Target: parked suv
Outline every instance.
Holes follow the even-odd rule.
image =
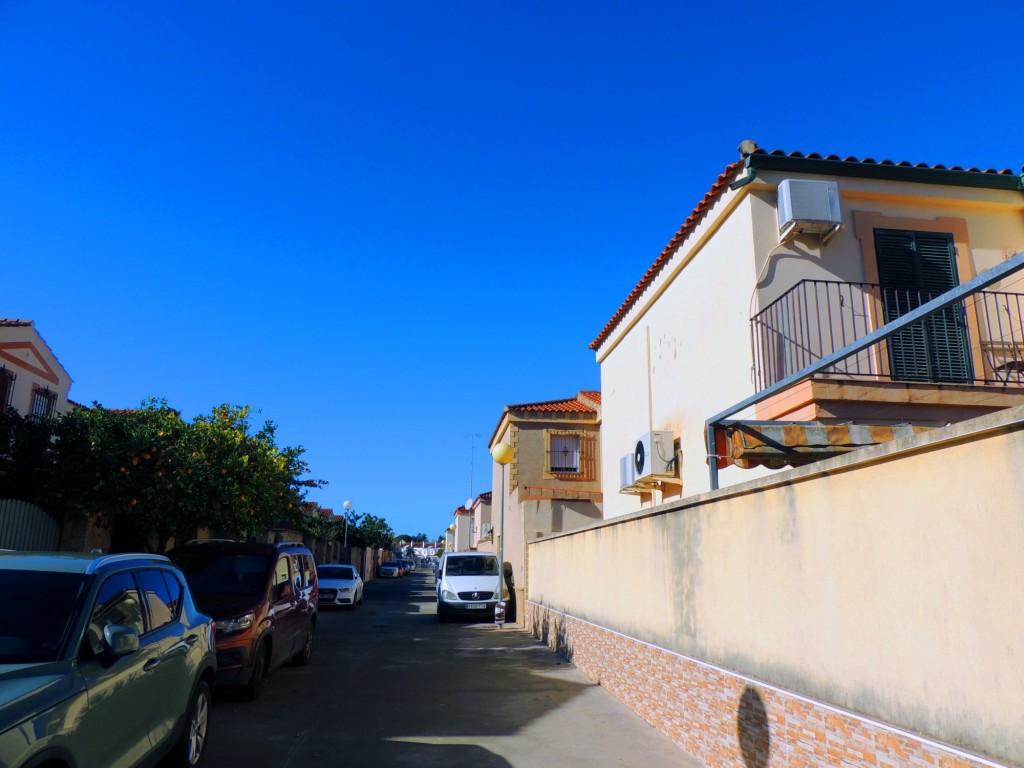
[[[0,765],[10,768],[37,766],[134,766],[152,763],[170,751],[175,765],[196,766],[203,754],[216,669],[213,620],[197,611],[182,574],[165,556],[140,554],[2,553],[0,562]]]
[[[437,612],[439,620],[443,622],[454,616],[467,616],[491,619],[495,618],[495,608],[501,597],[501,584],[497,557],[494,553],[467,551],[468,552],[447,553],[442,556],[436,576]]]
[[[182,570],[201,609],[214,617],[217,624],[217,663],[219,684],[239,686],[245,698],[256,699],[261,695],[265,680],[271,671],[288,662],[304,665],[310,662],[317,620],[318,590],[316,567],[311,552],[299,542],[259,543],[242,543],[226,540],[194,540],[170,551],[168,555]]]

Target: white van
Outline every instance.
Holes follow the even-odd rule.
[[[464,551],[443,554],[437,572],[437,613],[440,621],[444,622],[454,616],[475,617],[493,620],[495,616],[495,607],[501,598],[501,577],[497,555],[491,552]]]

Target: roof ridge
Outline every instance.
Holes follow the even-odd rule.
[[[741,159],[728,164],[708,191],[696,206],[665,247],[594,341],[590,344],[590,348],[595,350],[611,333],[646,288],[657,276],[678,247],[701,220],[731,181],[736,177],[745,164],[745,160]]]
[[[955,174],[965,174],[964,183],[968,186],[987,186],[991,184],[1003,187],[1013,182],[1005,177],[1016,178],[1019,188],[1024,187],[1024,165],[1019,175],[1009,169],[998,170],[989,168],[983,171],[975,167],[947,166],[940,164],[911,163],[907,161],[877,160],[869,157],[861,159],[853,156],[841,157],[835,154],[823,155],[816,153],[787,152],[777,149],[768,151],[749,141],[753,148],[748,150],[744,141],[740,146],[742,159],[729,164],[712,185],[653,263],[590,345],[590,349],[595,350],[604,343],[636,303],[640,296],[655,279],[677,249],[743,168],[749,165],[754,172],[759,164],[757,158],[782,158],[800,161],[808,161],[812,164],[834,163],[838,165],[885,167],[891,173],[898,169],[917,173],[934,171],[942,183],[954,184]],[[982,181],[979,176],[997,177]]]

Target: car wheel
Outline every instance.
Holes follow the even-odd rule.
[[[253,669],[249,680],[241,689],[242,696],[246,699],[251,701],[259,698],[262,693],[269,669],[269,659],[266,642],[261,641],[257,647],[256,654],[253,665]]]
[[[293,658],[293,663],[297,666],[305,666],[309,664],[312,652],[315,629],[315,622],[310,621],[307,626],[305,641],[303,647]]]
[[[211,703],[211,690],[208,683],[202,680],[197,683],[188,708],[182,733],[172,753],[171,764],[179,768],[192,768],[198,764],[202,756],[207,736]]]

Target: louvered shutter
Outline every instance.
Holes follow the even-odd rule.
[[[876,254],[882,291],[885,323],[900,317],[959,284],[952,235],[945,233],[917,232],[893,230],[875,230]],[[888,345],[891,375],[898,380],[923,381],[964,382],[972,379],[963,305],[958,303],[890,337]]]

